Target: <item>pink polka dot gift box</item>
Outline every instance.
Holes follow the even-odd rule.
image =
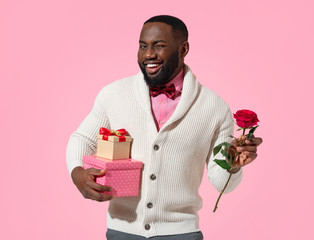
[[[138,196],[139,192],[141,175],[142,166],[142,162],[135,160],[131,158],[116,160],[112,160],[98,157],[94,155],[83,156],[84,169],[92,168],[101,169],[106,169],[106,172],[104,176],[96,178],[96,182],[102,185],[110,186],[113,190],[109,192],[105,192],[106,194],[115,196],[115,197]]]

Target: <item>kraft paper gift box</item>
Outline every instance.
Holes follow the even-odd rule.
[[[115,160],[116,159],[125,159],[130,158],[130,147],[132,139],[130,136],[125,136],[126,132],[125,129],[120,129],[115,131],[104,128],[100,128],[100,131],[97,137],[97,151],[96,155],[103,158]]]
[[[96,182],[100,184],[112,187],[112,191],[103,193],[117,197],[138,196],[139,192],[141,176],[142,162],[129,158],[128,159],[118,160],[113,161],[108,159],[100,158],[94,155],[83,156],[84,169],[92,168],[101,169],[106,169],[105,175],[100,177],[96,177]]]

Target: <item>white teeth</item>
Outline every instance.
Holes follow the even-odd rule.
[[[159,64],[146,64],[148,65],[146,66],[150,68],[159,66]]]

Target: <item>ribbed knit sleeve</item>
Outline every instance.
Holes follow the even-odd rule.
[[[110,125],[105,113],[104,90],[104,88],[97,96],[92,110],[88,116],[84,120],[79,127],[71,136],[67,146],[66,156],[67,166],[70,176],[73,169],[78,166],[83,166],[82,160],[84,155],[90,155],[95,153],[96,149],[97,134],[100,127],[110,128]]]
[[[212,185],[220,192],[222,191],[229,177],[229,172],[228,172],[213,161],[215,159],[224,159],[225,157],[220,153],[213,157],[213,148],[219,144],[223,142],[230,142],[231,140],[230,135],[233,135],[234,127],[233,129],[234,124],[232,114],[228,106],[225,112],[225,116],[220,126],[216,131],[212,143],[210,150],[208,168],[208,177]],[[233,174],[224,193],[228,193],[234,190],[240,183],[242,179],[242,167],[237,173]]]

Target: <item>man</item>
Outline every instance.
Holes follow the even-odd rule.
[[[174,17],[164,15],[151,18],[144,23],[139,39],[138,62],[141,70],[139,74],[114,82],[103,88],[97,97],[92,111],[73,134],[70,139],[67,150],[67,164],[74,183],[85,198],[101,201],[111,200],[107,216],[108,231],[106,239],[203,239],[198,224],[199,220],[197,213],[202,204],[198,191],[202,179],[203,169],[207,164],[209,180],[218,191],[222,190],[230,174],[213,161],[212,151],[213,147],[226,140],[233,132],[233,120],[232,115],[226,103],[214,93],[208,89],[200,85],[188,66],[184,64],[184,58],[188,53],[189,49],[187,28],[182,21]],[[142,175],[141,194],[137,197],[114,198],[98,191],[109,191],[111,186],[102,186],[94,182],[95,177],[104,175],[106,170],[82,169],[82,155],[94,154],[96,146],[96,136],[101,126],[111,129],[125,128],[133,138],[131,153],[132,158],[143,162],[144,168]],[[233,191],[242,179],[242,167],[256,158],[256,147],[263,141],[259,138],[254,138],[239,150],[245,160],[237,161],[230,181],[225,192]]]

